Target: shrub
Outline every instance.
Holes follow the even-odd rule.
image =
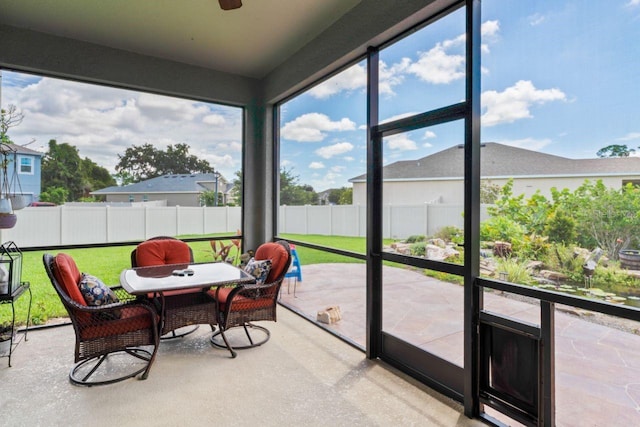
[[[531,273],[531,271],[527,268],[528,260],[519,261],[513,258],[506,258],[504,259],[499,259],[497,271],[507,273],[507,280],[510,282],[520,284],[533,284],[533,279]]]
[[[568,216],[561,210],[558,210],[549,216],[545,231],[551,242],[556,242],[566,244],[575,242],[576,238],[576,222],[572,217]]]
[[[409,243],[422,242],[426,240],[426,236],[422,235],[411,235],[413,236],[409,236],[405,241],[407,243]]]
[[[426,255],[426,242],[422,241],[421,242],[417,242],[412,244],[411,243],[410,250],[411,255],[416,256],[422,256],[422,257]]]
[[[503,241],[510,242],[523,240],[525,233],[525,228],[515,221],[505,216],[495,216],[486,221],[483,222],[480,227],[481,240],[486,241]]]
[[[540,236],[533,233],[532,234],[523,236],[522,240],[514,240],[513,247],[514,254],[519,258],[524,259],[533,259],[540,260],[547,252],[549,247],[548,238],[547,236]]]
[[[457,227],[453,226],[444,226],[435,233],[433,237],[458,244],[464,244],[464,235],[463,231]]]
[[[547,268],[561,272],[569,277],[573,282],[580,282],[584,280],[584,275],[582,267],[586,260],[576,252],[573,247],[558,243],[554,244],[551,244],[546,256],[541,259],[543,261]]]

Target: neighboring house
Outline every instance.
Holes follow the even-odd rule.
[[[330,204],[329,201],[329,197],[332,190],[333,189],[329,189],[321,192],[317,193],[318,200],[318,204],[321,205],[326,205]]]
[[[217,191],[224,196],[222,206],[227,203],[230,187],[224,177],[210,173],[197,173],[195,174],[170,174],[123,186],[113,186],[91,192],[92,196],[106,196],[106,202],[141,202],[165,200],[167,206],[200,206],[200,195],[206,191]]]
[[[26,195],[28,203],[38,200],[41,192],[41,161],[43,153],[19,145],[11,144],[6,144],[10,150],[7,156],[8,163],[7,175],[10,193],[21,194]],[[5,185],[4,181],[1,181],[1,185]],[[0,181],[4,178],[0,176]]]
[[[496,143],[484,143],[481,149],[481,178],[490,184],[503,186],[509,179],[513,179],[513,195],[525,194],[527,198],[539,190],[544,197],[549,197],[551,188],[575,190],[587,179],[591,181],[602,180],[604,184],[612,188],[620,188],[627,183],[640,184],[640,158],[635,157],[572,159]],[[430,203],[463,203],[464,185],[463,177],[464,165],[464,151],[462,146],[455,146],[416,160],[398,161],[384,167],[383,204],[388,205],[400,205]],[[360,175],[349,180],[353,183],[353,204],[366,205],[366,175]]]

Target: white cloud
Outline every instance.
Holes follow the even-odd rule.
[[[327,132],[355,130],[355,123],[347,118],[344,118],[339,121],[332,121],[329,117],[324,114],[316,113],[308,113],[298,117],[292,121],[285,124],[281,129],[281,136],[285,139],[303,142],[318,142],[324,140]]]
[[[510,87],[501,92],[491,90],[483,92],[481,96],[481,102],[484,113],[481,119],[482,126],[492,126],[504,123],[511,123],[521,119],[533,117],[530,111],[531,106],[535,104],[541,105],[547,102],[560,100],[561,101],[566,100],[566,95],[560,90],[555,88],[540,90],[535,88],[531,81],[520,80]]]
[[[350,162],[354,161],[355,159],[354,157],[350,156],[347,156],[343,157],[343,160]]]
[[[325,99],[335,94],[345,91],[352,91],[366,87],[367,79],[366,70],[363,66],[356,64],[313,88],[309,90],[309,94],[314,97],[320,99]]]
[[[545,21],[546,17],[540,13],[536,13],[528,17],[528,21],[531,26],[535,26],[539,25]]]
[[[491,20],[493,21],[485,21],[481,26],[481,36],[484,37],[494,36],[499,32],[500,28],[500,26],[499,21],[495,20]]]
[[[335,173],[339,173],[345,170],[346,168],[345,166],[337,165],[330,167],[330,171]]]
[[[441,43],[437,43],[435,47],[426,52],[420,52],[418,61],[411,64],[406,68],[408,72],[415,75],[423,81],[434,84],[447,84],[465,77],[465,57],[461,54],[449,54],[447,50],[464,42],[465,36],[463,35],[451,40],[447,40]]]
[[[329,159],[337,155],[343,154],[353,150],[354,146],[350,143],[346,142],[341,142],[343,143],[338,143],[320,148],[315,151],[315,155],[316,154],[323,158]]]
[[[428,130],[424,133],[423,139],[429,139],[436,138],[436,136],[437,136],[435,132]]]
[[[358,90],[366,90],[367,80],[366,68],[360,64],[356,64],[309,90],[309,94],[318,99],[326,99],[336,94],[344,92],[352,92]],[[379,78],[379,93],[383,95],[394,95],[393,87],[401,83],[404,78],[403,74],[411,60],[404,58],[399,63],[388,66],[384,61],[380,61]]]
[[[379,74],[379,87],[378,89],[380,94],[389,96],[394,94],[393,87],[402,83],[404,79],[403,72],[404,74],[412,61],[408,58],[404,58],[398,63],[394,64],[389,68],[384,61],[380,61]]]
[[[69,143],[77,148],[81,157],[87,157],[113,173],[118,160],[117,154],[123,154],[128,147],[150,143],[163,150],[168,144],[186,143],[191,146],[190,153],[208,161],[226,176],[231,176],[240,166],[242,127],[242,109],[222,106],[195,101],[49,78],[25,78],[21,73],[3,72],[3,104],[14,104],[24,112],[25,117],[23,123],[9,132],[11,139],[18,144],[23,144],[36,140],[29,148],[46,152],[49,139],[56,139],[60,143]]]
[[[632,7],[636,6],[640,6],[640,0],[630,0],[627,4],[627,6]]]
[[[311,169],[321,169],[325,168],[325,165],[321,162],[311,162],[308,167]]]
[[[203,117],[202,122],[209,125],[224,125],[225,123],[225,119],[222,115],[218,114],[210,114]]]
[[[344,92],[353,92],[359,90],[365,91],[367,87],[367,69],[359,63],[339,73],[315,87],[309,90],[308,94],[315,98],[320,99],[326,99],[336,94]],[[389,67],[384,61],[380,61],[380,69],[378,72],[380,80],[378,86],[378,90],[381,95],[394,95],[393,87],[399,85],[404,79],[403,73],[411,62],[410,58],[403,58],[400,62]]]
[[[617,139],[619,141],[631,141],[635,140],[640,139],[640,132],[630,132],[624,136]],[[640,0],[637,1],[640,2]]]
[[[415,142],[407,137],[406,135],[401,134],[397,135],[394,135],[384,139],[390,149],[397,151],[403,151],[416,150],[417,146]]]

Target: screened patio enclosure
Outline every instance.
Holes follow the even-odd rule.
[[[215,0],[191,2],[111,1],[64,0],[53,2],[0,0],[0,68],[4,69],[228,105],[243,108],[242,175],[242,232],[244,248],[255,248],[262,242],[279,238],[279,172],[281,168],[281,108],[289,100],[356,63],[365,63],[366,125],[366,192],[365,220],[359,225],[366,230],[366,254],[357,254],[293,239],[296,245],[363,261],[366,269],[366,358],[383,360],[441,392],[464,403],[465,415],[499,424],[499,414],[528,425],[554,425],[556,411],[554,325],[555,303],[638,322],[640,309],[603,303],[480,276],[481,140],[481,50],[482,0],[427,0],[395,1],[381,0],[245,0],[241,9],[223,12]],[[383,251],[383,223],[390,220],[384,208],[384,167],[392,158],[384,143],[391,138],[436,128],[453,132],[464,151],[464,167],[459,171],[463,210],[464,256],[459,265]],[[382,262],[457,276],[464,286],[455,303],[463,314],[463,343],[455,362],[409,342],[385,323],[385,275]],[[450,17],[459,30],[462,67],[459,90],[442,98],[425,93],[423,107],[390,119],[380,95],[384,90],[384,48],[422,29],[435,28]],[[491,289],[533,299],[540,309],[536,320],[532,322],[485,310],[483,294]],[[492,8],[510,7],[509,2],[491,1]],[[497,418],[486,415],[486,408],[498,414]]]

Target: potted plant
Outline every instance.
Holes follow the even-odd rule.
[[[13,327],[11,323],[7,321],[0,323],[0,355],[4,355],[9,353],[12,341]]]

